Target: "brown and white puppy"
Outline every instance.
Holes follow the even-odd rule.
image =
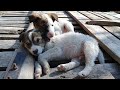
[[[69,31],[74,32],[74,27],[71,22],[70,22],[66,20],[60,20],[57,15],[58,14],[53,13],[49,13],[45,14],[47,13],[38,12],[34,11],[29,17],[30,22],[33,22],[35,29],[40,31],[43,39],[46,41],[50,39],[52,37],[56,35],[63,34],[61,33],[71,32]]]
[[[41,53],[42,53],[43,49],[44,49],[44,45],[45,43],[41,36],[41,33],[39,31],[32,29],[25,32],[22,32],[19,38],[19,39],[22,44],[32,55],[36,56]]]

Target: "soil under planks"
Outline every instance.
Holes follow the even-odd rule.
[[[10,61],[9,59],[11,58],[12,58],[13,52],[15,52],[16,49],[19,49],[19,45],[20,45],[19,41],[17,42],[19,34],[18,33],[21,29],[21,31],[28,27],[24,25],[28,25],[28,18],[26,13],[24,12],[17,12],[11,11],[13,12],[0,12],[1,13],[0,16],[4,16],[2,17],[0,17],[0,22],[2,25],[0,27],[0,37],[2,41],[0,42],[4,43],[9,42],[10,45],[6,46],[3,45],[5,44],[1,44],[0,53],[0,71],[0,78],[2,79],[4,75],[6,69]],[[106,51],[102,49],[102,46],[101,48],[104,53],[106,63],[104,65],[100,64],[98,60],[95,61],[96,65],[94,69],[91,73],[89,77],[85,79],[110,79],[119,78],[120,74],[117,72],[115,72],[115,70],[119,71],[119,64],[115,61],[113,59]],[[41,79],[51,79],[49,78],[56,79],[71,79],[76,78],[78,72],[84,68],[84,65],[83,65],[79,67],[74,69],[67,72],[57,72],[56,70],[56,66],[62,63],[66,63],[69,61],[65,61],[63,62],[59,61],[57,62],[53,61],[51,62],[50,63],[51,69],[51,73],[48,75],[44,75],[46,76],[41,77]],[[21,73],[19,69],[18,71],[13,71],[8,74],[8,76],[10,75],[14,78],[35,78],[32,76],[33,68],[32,60],[29,55],[28,57],[27,55],[26,60],[30,59],[31,60],[30,62],[32,63],[25,63],[23,64],[23,68],[21,68]],[[85,33],[83,34],[88,34],[71,16],[65,12],[63,11],[51,11],[57,14],[60,19],[68,20],[72,22],[74,26],[76,32]],[[31,75],[25,76],[24,77],[25,72],[24,68],[29,71],[28,67],[31,68],[31,73],[28,73]],[[11,19],[13,24],[10,24]],[[2,21],[7,22],[2,24]],[[43,11],[47,13],[49,12],[47,11]],[[2,28],[4,28],[4,31],[2,31]],[[17,57],[19,57],[20,54],[19,53]],[[13,23],[16,21],[17,21],[17,23]],[[8,57],[10,58],[8,59],[5,58]],[[112,69],[108,69],[108,67],[110,68]],[[19,76],[16,75],[20,74]],[[14,28],[13,30],[11,29]],[[114,69],[112,68],[115,67]],[[19,71],[19,73],[17,72]],[[14,73],[15,75],[13,75]],[[52,78],[51,76],[52,74]],[[21,17],[18,17],[19,16]],[[18,28],[20,29],[17,29]]]

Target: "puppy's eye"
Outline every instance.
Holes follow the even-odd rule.
[[[24,43],[26,44],[28,48],[31,46],[31,43],[29,42]]]
[[[53,24],[52,25],[53,27]]]
[[[26,42],[27,45],[31,44],[29,43],[31,42]]]
[[[40,40],[38,37],[36,41],[38,44]]]

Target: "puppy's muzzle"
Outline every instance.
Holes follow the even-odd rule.
[[[37,49],[32,52],[36,55],[38,54],[38,49]]]
[[[53,37],[54,35],[52,33],[48,32],[47,36],[49,39]]]

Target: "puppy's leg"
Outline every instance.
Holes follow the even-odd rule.
[[[45,74],[49,73],[50,65],[49,67],[48,61],[53,60],[57,58],[60,58],[62,56],[62,52],[61,48],[57,47],[53,47],[55,48],[52,48],[46,51],[38,56],[38,62],[42,65],[43,69],[43,71]]]
[[[36,61],[35,62],[35,71],[34,76],[35,74],[35,79],[40,79],[40,78],[42,74],[42,68],[40,64]]]
[[[58,71],[67,71],[76,67],[80,65],[80,60],[77,58],[75,58],[71,60],[72,61],[66,64],[61,64],[57,66]]]
[[[90,71],[91,72],[94,65],[94,62],[98,54],[99,50],[97,45],[95,45],[95,43],[88,41],[84,43],[84,48],[85,62],[85,68],[80,72],[77,74],[81,77],[87,77],[85,76],[89,75]]]
[[[41,59],[39,62],[43,68],[43,72],[44,74],[48,74],[50,70],[50,67],[48,61],[45,59]]]

